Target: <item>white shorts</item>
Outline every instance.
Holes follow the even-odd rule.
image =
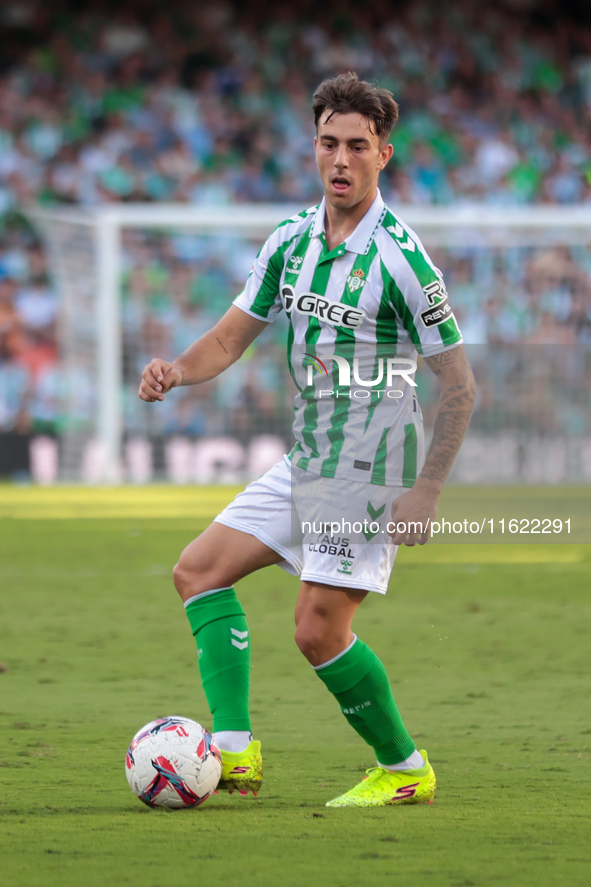
[[[254,536],[283,557],[279,565],[291,575],[300,575],[302,580],[353,589],[360,589],[385,594],[398,547],[392,543],[384,527],[390,519],[392,502],[405,492],[405,488],[388,487],[350,481],[345,482],[310,474],[294,466],[286,454],[281,461],[245,489],[216,517],[214,521]]]

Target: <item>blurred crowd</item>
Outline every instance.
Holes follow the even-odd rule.
[[[228,434],[245,443],[262,430],[289,438],[292,392],[285,359],[286,323],[283,313],[221,380],[182,389],[155,408],[138,400],[137,388],[142,369],[154,354],[171,360],[217,321],[243,286],[259,244],[231,233],[208,237],[179,232],[169,234],[132,229],[124,232],[122,292],[126,433],[154,438]],[[584,354],[591,356],[591,319],[588,311],[591,282],[591,249],[583,246],[540,248],[518,246],[509,248],[431,248],[432,258],[443,272],[457,319],[478,369],[482,396],[473,422],[491,431],[500,413],[511,426],[522,424],[541,433],[590,429],[591,369]],[[74,371],[60,364],[56,344],[58,300],[48,276],[44,253],[33,235],[17,230],[8,234],[7,247],[0,255],[0,431],[58,434],[91,426],[96,413],[95,353],[88,350],[88,339],[74,337],[69,344]],[[522,409],[528,398],[514,398],[519,410],[508,410],[512,385],[498,382],[513,370],[513,355],[529,355],[530,371],[518,373],[523,381],[536,374],[546,387],[535,387],[541,402]],[[437,397],[436,385],[423,373],[420,395],[428,419]],[[551,363],[534,356],[546,353],[543,346],[554,347]],[[576,423],[566,408],[573,400],[577,391]],[[493,354],[506,355],[496,363]]]
[[[124,233],[123,250],[125,269],[122,283],[124,347],[125,412],[128,434],[154,437],[178,435],[198,436],[227,434],[245,443],[262,430],[275,433],[289,441],[292,413],[293,393],[285,357],[287,324],[283,313],[223,376],[201,385],[179,389],[155,409],[137,398],[138,381],[144,366],[155,354],[171,361],[217,322],[243,287],[260,244],[228,232],[208,237],[182,233],[167,235],[131,229]]]
[[[39,2],[35,0],[8,0],[0,6],[0,25],[4,36],[0,66],[0,431],[60,433],[68,419],[60,406],[67,381],[60,374],[56,343],[57,295],[52,287],[44,252],[34,232],[22,220],[22,210],[29,203],[97,205],[124,201],[180,201],[200,206],[273,201],[310,205],[321,196],[312,150],[311,91],[322,78],[353,69],[393,91],[402,115],[392,134],[394,158],[383,177],[382,190],[387,203],[519,205],[591,203],[591,26],[571,19],[552,2],[456,0],[443,6],[430,0],[312,3],[230,2],[102,0]],[[283,408],[281,332],[268,334],[248,355],[247,373],[178,398],[178,408],[146,419],[133,400],[131,381],[143,358],[157,352],[176,353],[223,311],[241,287],[256,248],[247,242],[211,249],[202,238],[131,233],[125,242],[125,336],[131,430],[158,421],[157,433],[212,434],[217,428],[246,436],[251,425]],[[433,257],[444,273],[466,341],[477,343],[591,343],[591,251],[581,246],[541,249],[434,251]],[[91,383],[82,413],[93,414]]]
[[[591,143],[587,116],[591,108],[591,28],[571,21],[551,3],[457,0],[443,6],[431,0],[393,4],[385,0],[284,4],[257,2],[148,2],[93,0],[44,4],[32,0],[6,0],[0,11],[5,38],[3,71],[0,80],[0,213],[32,200],[89,204],[130,200],[174,200],[202,205],[250,201],[314,201],[320,192],[312,154],[311,92],[322,78],[353,69],[391,89],[400,104],[401,118],[392,135],[396,158],[388,169],[387,192],[396,201],[441,204],[468,200],[500,205],[538,203],[565,204],[591,200]]]
[[[54,371],[58,363],[56,328],[57,312],[57,297],[48,277],[45,255],[40,244],[21,228],[4,231],[0,256],[0,432],[13,431],[23,434],[29,432],[37,424],[36,405],[47,374]],[[55,431],[57,415],[52,411],[48,427]]]

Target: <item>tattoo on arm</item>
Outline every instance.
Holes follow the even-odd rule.
[[[219,337],[216,336],[216,340],[220,346],[224,351],[227,355],[229,353],[228,351],[222,342]]]
[[[426,359],[426,363],[443,385],[435,422],[433,437],[421,477],[440,481],[444,481],[463,440],[474,405],[475,395],[475,385],[473,375],[463,347],[459,347]]]

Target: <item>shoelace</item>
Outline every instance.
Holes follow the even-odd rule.
[[[363,779],[370,779],[373,774],[386,772],[384,769],[376,766],[377,767],[369,768],[366,772],[367,776]]]
[[[366,770],[366,775],[358,785],[353,787],[349,792],[357,792],[362,793],[366,788],[365,782],[377,781],[383,773],[388,772],[379,767],[373,767]]]

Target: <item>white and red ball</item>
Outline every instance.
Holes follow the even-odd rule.
[[[199,806],[214,792],[220,779],[222,766],[220,753],[208,731],[195,721],[182,717],[171,716],[152,721],[139,730],[132,740],[127,753],[125,769],[128,782],[134,794],[150,807],[186,808]]]

